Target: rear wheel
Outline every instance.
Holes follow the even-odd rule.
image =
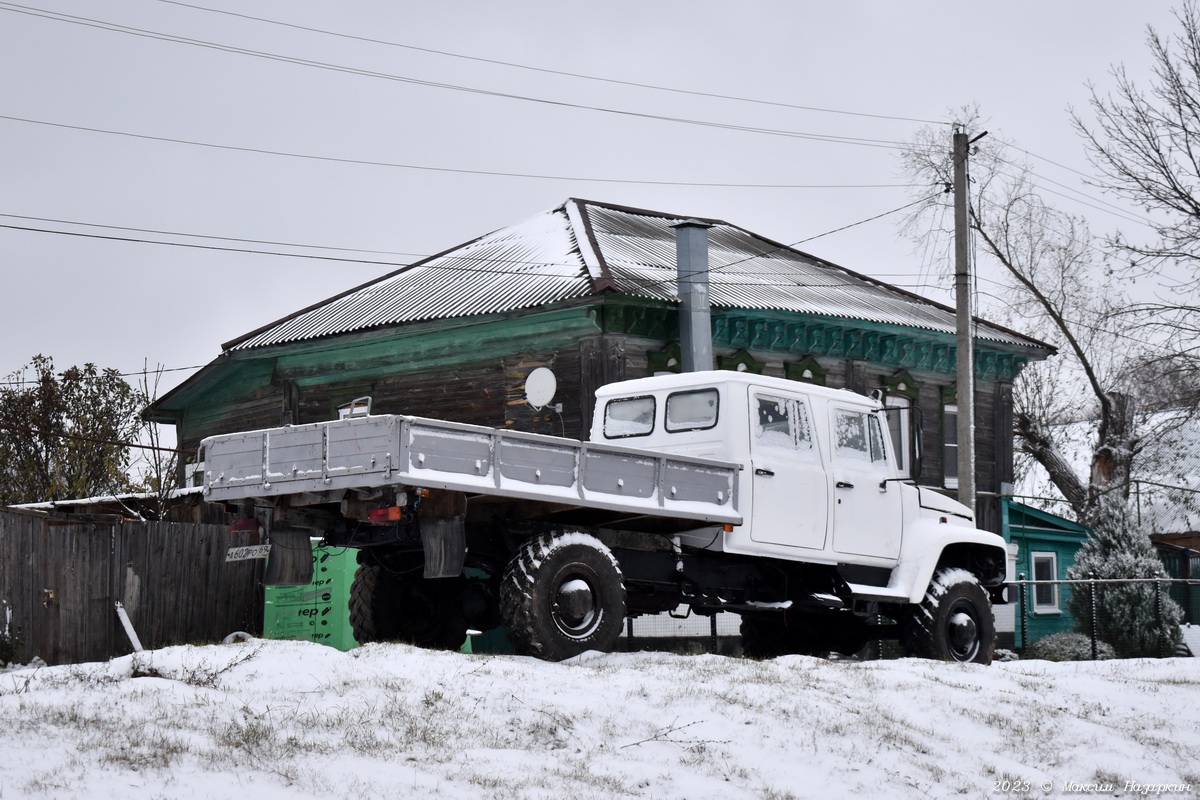
[[[993,610],[986,593],[975,576],[963,569],[940,569],[934,576],[921,603],[906,608],[900,619],[900,643],[907,654],[937,660],[990,664],[995,646],[995,626]]]
[[[350,621],[355,638],[361,644],[374,641],[399,641],[433,649],[458,649],[466,639],[466,626],[462,611],[462,580],[457,578],[422,579],[417,572],[395,572],[377,563],[362,564],[357,571],[351,588]]]
[[[626,597],[621,570],[608,548],[593,536],[579,532],[560,535],[543,534],[525,542],[508,565],[500,588],[500,611],[510,640],[518,652],[552,661],[563,660],[589,650],[609,651],[619,638],[626,611]]]

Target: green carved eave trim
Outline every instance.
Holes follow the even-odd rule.
[[[621,295],[611,295],[605,298],[602,308],[602,324],[605,333],[615,333],[668,341],[679,338],[679,321],[677,308],[667,302]]]
[[[502,359],[520,351],[577,347],[579,338],[601,332],[595,309],[586,305],[539,312],[408,324],[380,330],[226,353],[159,401],[152,410],[156,420],[174,421],[209,408],[228,405],[288,380],[301,386],[371,382],[375,379],[489,359]]]
[[[792,380],[823,386],[827,384],[827,371],[814,356],[809,356],[797,363],[785,363],[785,377]]]
[[[842,359],[856,359],[896,370],[919,370],[951,375],[956,371],[955,340],[953,335],[895,325],[778,311],[753,311],[713,308],[712,313],[713,346],[738,350]],[[605,331],[668,341],[678,338],[678,312],[672,305],[663,301],[642,300],[621,295],[610,295],[604,300],[602,325]],[[976,339],[975,378],[986,382],[1013,381],[1029,360],[1040,360],[1048,354],[1039,348],[1010,348]]]

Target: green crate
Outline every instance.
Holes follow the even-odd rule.
[[[326,548],[316,539],[312,540],[313,551],[313,581],[305,586],[265,586],[263,638],[314,641],[345,651],[357,646],[349,620],[349,603],[351,586],[357,566],[356,551],[344,548]]]

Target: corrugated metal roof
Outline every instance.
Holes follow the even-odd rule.
[[[614,290],[623,294],[677,302],[674,225],[687,217],[572,199],[554,209],[412,265],[271,324],[226,345],[226,349],[248,349],[410,322],[520,310]],[[953,310],[718,220],[705,220],[714,226],[708,230],[712,306],[717,307],[790,311],[914,327],[951,334],[956,329]],[[1023,346],[1039,344],[997,326],[981,325],[977,335],[983,339]]]

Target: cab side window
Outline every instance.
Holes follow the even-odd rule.
[[[792,399],[757,393],[754,397],[754,406],[758,412],[755,427],[755,436],[760,446],[779,448],[802,452],[812,452],[814,445],[813,431],[807,403],[802,400]]]
[[[622,398],[609,401],[605,408],[604,427],[605,438],[623,438],[648,435],[653,431],[655,420],[655,400],[651,395],[642,397]]]
[[[886,449],[883,443],[884,435],[877,416],[869,413],[844,409],[836,409],[834,421],[835,454],[840,458],[871,463],[887,463]]]

